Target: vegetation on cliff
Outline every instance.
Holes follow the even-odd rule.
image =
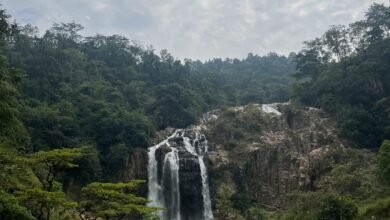
[[[382,146],[378,154],[368,149],[356,149],[345,146],[350,142],[338,138],[336,130],[336,123],[324,112],[318,109],[297,107],[292,104],[283,103],[275,106],[282,115],[264,112],[260,105],[250,105],[242,107],[230,108],[214,113],[216,117],[206,123],[207,132],[212,148],[209,154],[210,162],[210,185],[215,207],[215,216],[219,219],[362,219],[369,217],[388,218],[388,196],[390,192],[390,186],[385,179],[388,166],[387,140]],[[259,120],[262,126],[250,130],[248,125]]]
[[[272,119],[257,110],[258,106],[251,104],[246,114],[240,114],[240,108],[227,109],[213,125],[208,137],[235,156],[239,164],[219,166],[214,176],[232,175],[235,189],[230,182],[220,182],[218,189],[214,189],[214,208],[223,209],[226,217],[253,219],[271,218],[286,219],[323,219],[388,218],[390,207],[389,193],[390,165],[389,159],[390,119],[390,8],[383,5],[373,4],[368,11],[365,19],[347,26],[334,26],[322,36],[306,43],[302,51],[287,57],[272,53],[265,56],[250,54],[244,59],[215,59],[204,62],[188,60],[180,61],[164,50],[157,54],[152,48],[146,48],[118,35],[107,36],[99,35],[86,37],[79,34],[83,27],[75,23],[56,23],[41,35],[36,28],[30,25],[21,26],[12,21],[4,9],[0,9],[0,219],[67,219],[104,217],[108,219],[148,216],[157,209],[145,207],[147,202],[136,189],[142,182],[110,183],[123,181],[120,172],[136,148],[147,148],[156,130],[168,127],[185,127],[196,122],[202,113],[212,109],[257,103],[284,102],[290,99],[296,104],[321,108],[337,122],[341,136],[360,147],[375,150],[382,144],[378,154],[364,150],[331,148],[338,141],[338,137],[330,137],[325,129],[311,136],[288,134],[291,139],[290,152],[270,150],[271,139],[255,143],[265,129],[274,129]],[[280,187],[262,189],[257,182],[246,182],[255,169],[264,166],[248,167],[245,162],[262,159],[276,163],[278,159],[295,158],[289,153],[302,151],[300,140],[306,137],[322,147],[330,149],[316,169],[309,170],[308,175],[295,177],[310,180],[291,194],[291,203],[284,203]],[[298,107],[286,110],[286,127],[289,132],[300,127],[293,119],[303,117]],[[256,199],[276,191],[279,196],[264,199],[274,199],[278,206],[260,203]],[[266,174],[271,177],[270,185],[281,179],[279,167],[273,166]],[[267,158],[255,154],[248,156],[241,152],[260,148]]]

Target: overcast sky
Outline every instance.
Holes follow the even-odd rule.
[[[250,52],[263,55],[271,51],[284,54],[301,49],[303,40],[309,40],[322,34],[331,24],[346,24],[361,19],[368,8],[373,2],[389,4],[389,0],[1,0],[2,4],[18,23],[24,24],[29,23],[38,27],[42,32],[48,28],[55,22],[68,22],[75,21],[85,27],[83,34],[87,35],[102,34],[119,34],[140,42],[144,45],[152,45],[156,50],[167,49],[175,57],[180,59],[187,58],[204,60],[216,57],[232,57],[243,58]]]

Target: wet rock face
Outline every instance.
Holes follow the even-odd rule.
[[[219,186],[227,183],[232,190],[231,194],[238,193],[243,193],[249,196],[250,200],[269,207],[283,207],[287,194],[297,190],[302,191],[313,190],[314,182],[321,177],[324,168],[329,161],[328,152],[343,151],[344,147],[342,141],[338,138],[334,123],[321,110],[312,108],[300,109],[288,104],[274,104],[262,109],[260,105],[255,105],[231,109],[230,118],[224,116],[223,112],[211,123],[206,123],[210,150],[209,157],[211,166],[210,175],[212,198],[217,201]],[[257,120],[259,125],[256,129],[252,129],[246,125],[252,122],[252,118]],[[241,132],[243,136],[238,139],[234,137],[234,132]],[[217,129],[224,128],[223,132]],[[230,143],[235,143],[232,148]],[[229,131],[233,134],[229,136]]]
[[[202,187],[202,183],[198,161],[197,157],[185,153],[181,154],[182,151],[179,151],[180,161],[179,159],[180,168],[179,172],[180,182],[180,189],[181,209],[182,219],[194,220],[199,219],[203,219],[203,206]]]
[[[158,182],[161,186],[162,182],[163,166],[165,155],[166,154],[172,151],[168,146],[165,145],[160,148],[156,150],[155,154],[156,154],[157,165],[158,169],[157,174],[158,178]]]
[[[147,179],[148,174],[147,171],[147,163],[148,159],[147,152],[145,149],[139,148],[135,148],[132,153],[126,161],[126,163],[124,167],[123,168],[123,177],[120,178],[124,181],[127,181],[137,179]]]
[[[193,155],[186,150],[184,146],[184,142],[183,137],[178,137],[173,139],[170,143],[171,147],[178,149],[179,153],[179,173],[180,185],[181,215],[183,220],[192,220],[203,219],[203,208],[202,185],[202,181],[200,171],[199,162],[197,156]],[[189,137],[192,142],[195,137],[189,129],[184,136]]]
[[[124,166],[121,168],[120,173],[120,178],[119,176],[120,181],[124,181],[125,182],[136,179],[140,180],[144,180],[148,178],[147,166],[148,158],[147,152],[145,149],[139,148],[135,148],[131,154],[129,156],[126,161]],[[148,191],[147,186],[146,184],[142,184],[138,189],[138,193],[142,196],[146,196]]]

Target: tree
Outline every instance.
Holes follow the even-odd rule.
[[[70,22],[72,23],[54,23],[53,27],[49,30],[46,34],[47,37],[51,37],[59,48],[68,48],[77,47],[79,42],[81,41],[82,37],[78,32],[84,29],[85,28],[81,25],[74,22]]]
[[[49,151],[40,151],[33,154],[26,158],[22,158],[21,160],[26,161],[32,167],[42,186],[42,188],[35,188],[22,191],[19,196],[23,204],[31,209],[35,217],[40,220],[50,220],[54,211],[60,212],[60,213],[75,207],[76,203],[70,201],[62,190],[62,186],[56,179],[60,173],[67,169],[78,167],[73,162],[74,160],[81,157],[85,148],[65,148],[63,149],[57,149]]]
[[[58,218],[58,214],[62,212],[67,211],[75,207],[76,203],[70,201],[62,190],[62,186],[59,182],[55,181],[56,177],[62,169],[76,166],[70,158],[75,158],[78,154],[77,150],[62,152],[58,149],[53,152],[39,152],[27,157],[19,155],[14,149],[10,149],[0,145],[0,174],[1,178],[0,185],[0,195],[4,194],[4,200],[0,202],[4,202],[5,212],[9,209],[15,209],[15,214],[24,210],[18,206],[23,206],[28,208],[33,216],[40,220],[48,220],[52,217]],[[13,195],[19,202],[20,203],[13,202]],[[13,194],[8,196],[7,194]],[[19,219],[25,219],[21,217]],[[10,219],[12,219],[10,214]]]
[[[79,166],[73,163],[74,160],[81,157],[85,148],[64,148],[62,149],[56,149],[49,151],[40,151],[29,156],[27,162],[31,164],[36,171],[38,177],[43,186],[43,189],[49,192],[52,190],[54,182],[59,173],[64,171],[65,169],[74,168]]]
[[[366,14],[367,20],[363,23],[366,30],[365,31],[365,36],[368,42],[374,42],[378,40],[380,40],[386,37],[389,37],[390,25],[390,7],[386,7],[382,4],[373,4],[369,9]]]
[[[323,47],[323,43],[321,39],[317,38],[314,40],[305,42],[305,48],[298,53],[295,58],[297,74],[296,72],[295,76],[299,79],[308,79],[313,81],[318,78],[324,66],[330,59],[330,55],[328,51]]]
[[[348,31],[344,26],[340,25],[336,26],[332,26],[324,35],[324,42],[332,53],[337,57],[337,61],[339,61],[343,58],[347,56],[351,51],[351,50],[348,37],[347,38]]]
[[[31,210],[33,215],[39,220],[49,220],[53,217],[56,219],[67,211],[72,209],[76,207],[77,203],[72,201],[68,199],[64,192],[59,189],[55,192],[51,192],[37,188],[33,189],[29,189],[21,193],[18,198],[22,203],[23,205],[27,207]],[[56,211],[56,213],[53,212]]]
[[[82,189],[82,200],[80,201],[79,208],[80,218],[84,220],[94,220],[100,218],[102,218],[106,220],[115,219],[119,220],[134,217],[138,217],[147,216],[160,209],[155,207],[147,207],[146,205],[148,201],[145,198],[139,197],[133,194],[138,186],[145,181],[135,180],[126,183],[101,183],[95,182],[89,184]]]

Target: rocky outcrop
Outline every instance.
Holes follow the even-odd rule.
[[[176,147],[179,151],[179,162],[180,196],[181,211],[182,219],[186,219],[190,220],[194,219],[203,219],[203,207],[202,186],[202,182],[200,173],[200,169],[197,156],[191,154],[185,149],[184,144],[183,137],[179,137],[175,139],[173,144],[172,142],[172,147]],[[191,141],[195,138],[190,136]],[[190,134],[185,135],[189,136]]]
[[[271,209],[283,207],[288,194],[295,191],[306,191],[315,189],[315,183],[327,169],[337,153],[344,151],[344,143],[338,138],[335,123],[321,110],[313,108],[299,108],[287,103],[267,105],[252,105],[241,107],[231,108],[224,111],[214,112],[213,116],[208,115],[208,120],[204,120],[202,127],[208,135],[210,150],[208,156],[210,163],[210,181],[214,206],[218,212],[218,200],[227,195],[229,198],[239,195],[253,203],[261,204]],[[228,189],[221,192],[221,187]]]
[[[184,138],[188,138],[196,150],[201,152],[203,147],[207,145],[209,149],[204,157],[209,173],[210,188],[214,214],[216,219],[243,219],[242,211],[247,203],[259,205],[263,208],[271,210],[288,207],[288,195],[294,192],[315,191],[319,186],[323,188],[324,176],[329,174],[333,164],[338,163],[342,155],[348,154],[347,143],[338,137],[335,122],[318,108],[301,108],[288,103],[280,103],[278,104],[263,105],[257,104],[212,111],[205,114],[198,125],[193,125],[186,129],[184,136],[179,135],[169,139],[166,145],[157,149],[155,154],[157,162],[161,168],[165,155],[174,149],[178,151],[179,159],[180,199],[181,219],[204,219],[202,215],[204,201],[202,197],[202,182],[198,158],[187,149]],[[173,133],[175,129],[169,128],[158,133],[155,142],[159,143]],[[163,170],[159,167],[158,174],[159,182],[161,185]],[[204,133],[208,137],[197,137],[198,133]],[[199,144],[194,144],[197,138]],[[322,184],[318,183],[322,178]]]
[[[127,181],[137,179],[143,180],[147,179],[148,174],[147,171],[147,162],[148,158],[146,150],[141,148],[135,148],[126,161],[126,163],[123,169],[123,181]]]

